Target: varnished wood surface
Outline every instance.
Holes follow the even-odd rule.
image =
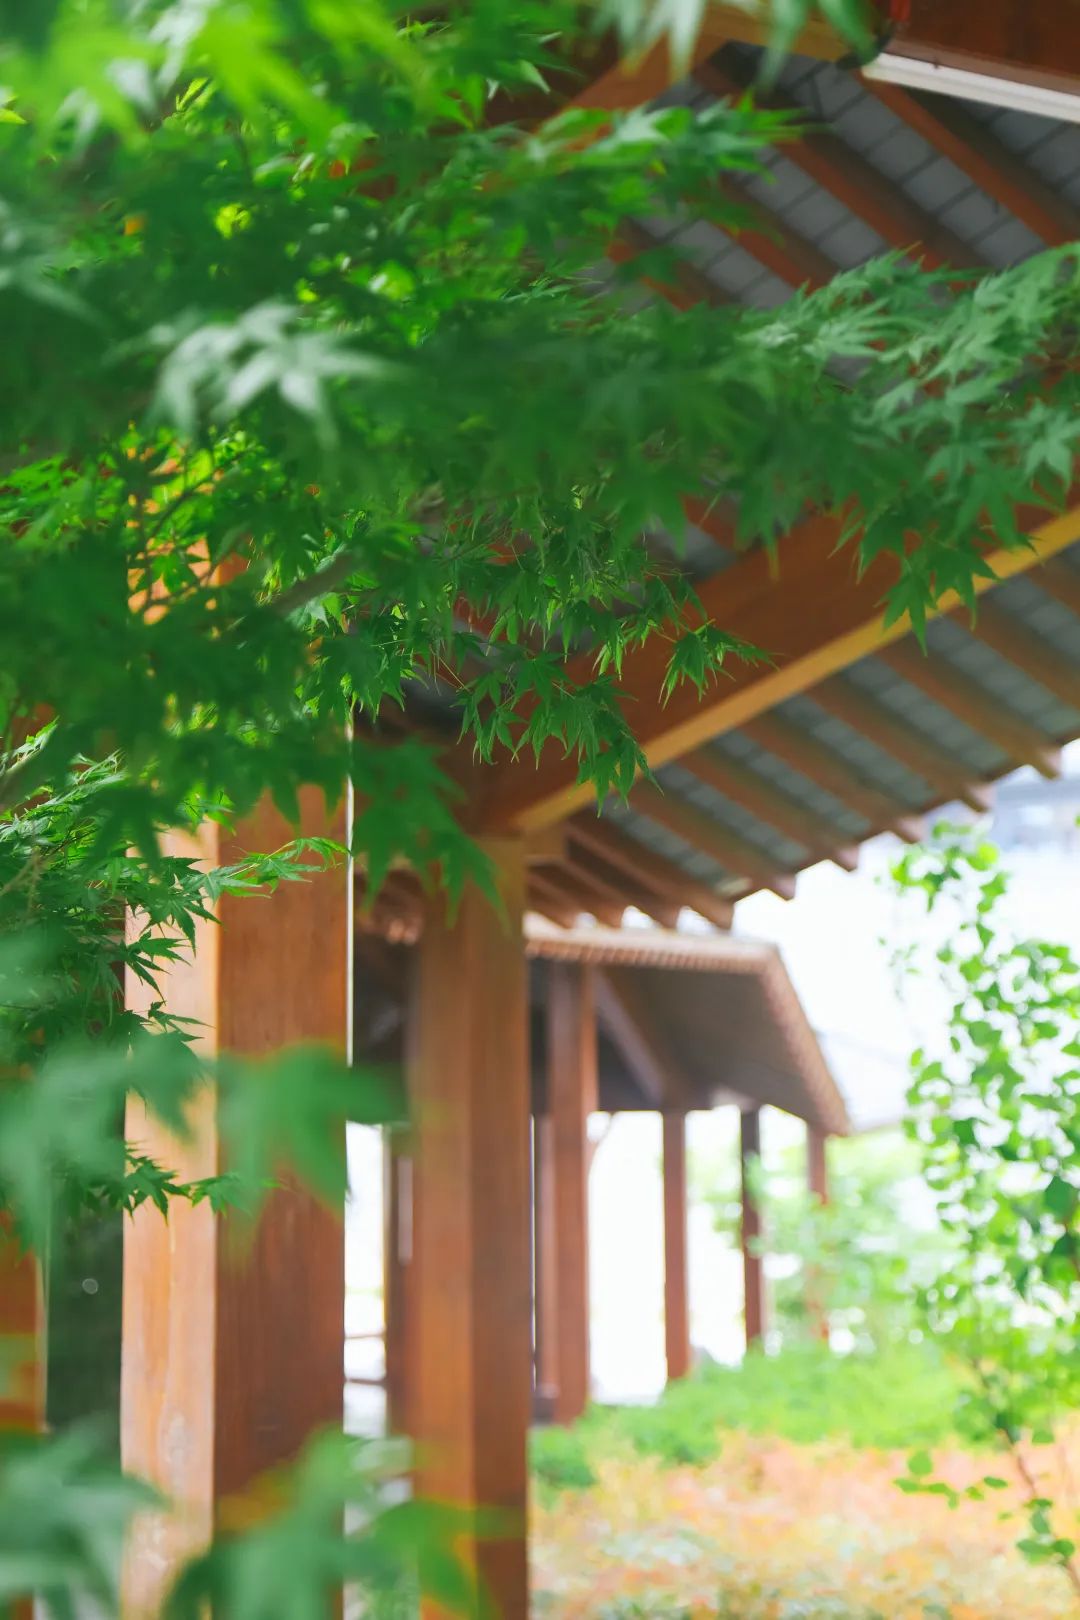
[[[763,1266],[761,1256],[753,1251],[761,1232],[760,1213],[753,1196],[749,1178],[749,1167],[752,1160],[761,1158],[760,1109],[751,1109],[742,1113],[740,1121],[740,1151],[742,1208],[741,1237],[744,1279],[744,1317],[747,1348],[763,1341],[766,1324]]]
[[[175,1504],[174,1512],[143,1517],[130,1549],[125,1576],[126,1611],[139,1616],[151,1609],[182,1553],[208,1538],[224,1496],[244,1488],[263,1470],[293,1458],[314,1429],[342,1422],[344,1282],[343,1218],[296,1189],[272,1192],[254,1233],[246,1223],[215,1217],[207,1205],[174,1207],[167,1223],[149,1206],[137,1212],[125,1233],[122,1386],[122,1454],[125,1467],[156,1484]],[[340,867],[307,881],[282,884],[273,895],[221,899],[218,925],[199,925],[194,958],[169,969],[166,994],[171,1010],[200,1021],[205,1049],[261,1056],[298,1041],[320,1041],[346,1051],[350,965],[348,874]],[[213,1175],[224,1169],[212,1095],[202,1097],[189,1141],[178,1141],[133,1102],[129,1108],[128,1137],[185,1178]],[[170,848],[216,863],[234,860],[246,852],[279,848],[293,832],[269,804],[242,825],[232,840],[208,825],[196,847],[176,834]],[[302,830],[343,835],[344,814],[328,827],[321,794],[302,794]],[[128,985],[129,1003],[138,1005],[145,989]]]
[[[548,1003],[548,1087],[552,1127],[555,1248],[554,1286],[557,1296],[555,1319],[557,1372],[554,1414],[557,1422],[568,1423],[580,1416],[589,1400],[590,1382],[588,1184],[588,1116],[597,1106],[597,1034],[593,968],[555,962],[550,968]]]
[[[691,1368],[691,1349],[689,1303],[686,1117],[682,1112],[667,1111],[662,1117],[663,1167],[665,1348],[668,1381],[686,1376]]]
[[[525,1526],[527,1432],[531,1407],[531,1319],[529,1109],[526,960],[521,938],[525,891],[525,860],[518,840],[488,845],[499,866],[504,908],[502,916],[475,890],[467,892],[453,918],[434,902],[420,942],[410,1083],[414,1145],[413,1248],[408,1292],[415,1358],[408,1410],[418,1450],[416,1481],[420,1494],[468,1509],[496,1509],[502,1514],[501,1536],[472,1542],[468,1551],[504,1620],[525,1620],[527,1605]]]

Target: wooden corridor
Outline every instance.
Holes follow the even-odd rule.
[[[623,682],[643,749],[661,781],[594,816],[572,760],[550,749],[536,769],[508,756],[474,785],[471,810],[500,876],[502,914],[471,893],[453,917],[397,872],[363,926],[408,953],[393,1030],[408,1077],[412,1129],[393,1149],[388,1228],[391,1415],[417,1442],[417,1488],[466,1509],[501,1508],[511,1532],[468,1549],[504,1620],[527,1616],[526,1439],[535,1400],[564,1422],[588,1400],[588,1116],[596,1107],[650,1107],[663,1115],[666,1354],[670,1377],[688,1372],[686,1113],[724,1096],[741,1104],[746,1335],[757,1342],[767,1330],[748,1163],[760,1149],[760,1106],[786,1106],[809,1121],[808,1182],[825,1198],[825,1137],[844,1128],[803,1041],[803,1089],[780,1098],[739,1071],[740,1052],[714,1040],[685,987],[695,968],[688,936],[636,931],[667,963],[672,1014],[708,1061],[704,1087],[657,1016],[657,1000],[627,994],[628,966],[594,929],[595,958],[577,943],[530,945],[525,914],[539,913],[570,939],[582,915],[616,925],[630,905],[669,927],[684,908],[723,931],[738,900],[764,886],[791,896],[798,872],[824,858],[850,868],[862,841],[884,830],[917,840],[928,809],[955,800],[986,806],[994,780],[1024,762],[1052,775],[1062,743],[1080,734],[1080,507],[1033,523],[1031,550],[987,552],[986,615],[972,626],[945,601],[924,660],[902,624],[884,625],[885,559],[857,579],[833,518],[811,513],[779,542],[780,574],[762,550],[736,555],[724,512],[700,493],[687,495],[700,598],[710,619],[777,653],[776,663],[739,667],[701,695],[687,686],[662,703],[655,650],[628,657]],[[244,1247],[210,1207],[137,1215],[125,1235],[123,1461],[173,1498],[174,1512],[145,1517],[127,1560],[126,1601],[133,1617],[152,1607],[182,1551],[198,1545],[259,1472],[291,1458],[316,1427],[342,1423],[343,1258],[341,1221],[294,1187],[272,1195],[254,1244]],[[835,120],[791,147],[791,165],[813,184],[796,206],[840,207],[831,235],[753,199],[759,227],[692,276],[691,296],[775,298],[840,268],[841,242],[867,241],[866,256],[895,246],[940,263],[995,263],[1080,234],[1080,212],[1050,171],[1012,148],[993,114],[839,74],[835,37],[813,28],[776,100],[836,99]],[[203,930],[195,963],[169,977],[172,1010],[201,1019],[210,1047],[258,1055],[305,1038],[345,1051],[365,1033],[353,1011],[353,877],[338,873],[255,900],[221,900],[219,928]],[[1055,30],[1053,6],[1011,0],[917,2],[898,50],[1028,82],[1077,87],[1080,29]],[[43,1318],[37,1270],[0,1237],[0,1320],[28,1350],[13,1408],[27,1426],[42,1422]],[[736,7],[711,11],[685,101],[740,90],[758,34]],[[193,1142],[168,1142],[133,1104],[129,1133],[185,1175],[213,1174],[220,1166],[212,1098]],[[845,118],[892,118],[923,164],[894,181],[843,136]],[[613,65],[577,95],[583,105],[631,107],[667,89],[664,64],[651,57],[630,72]],[[958,202],[916,192],[934,174],[968,187],[959,200],[991,222],[965,237]],[[272,848],[285,834],[268,811],[236,833],[235,848]],[[781,1039],[785,1013],[771,968],[760,967],[763,1003]],[[531,962],[545,961],[541,1089]],[[316,795],[305,798],[305,832],[330,831]],[[411,715],[453,742],[452,711]],[[656,245],[632,225],[626,257]],[[212,828],[204,854],[228,858]]]

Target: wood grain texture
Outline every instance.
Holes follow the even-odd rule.
[[[453,918],[433,901],[420,943],[410,1084],[414,1148],[413,1249],[409,1298],[414,1317],[415,1366],[409,1408],[417,1452],[416,1488],[423,1496],[463,1507],[501,1509],[506,1533],[495,1540],[473,1539],[466,1549],[504,1620],[525,1620],[527,1605],[525,1526],[527,1432],[531,1405],[531,1317],[529,1117],[526,962],[522,938],[526,867],[519,840],[489,842],[502,886],[502,915],[475,890],[466,893]]]
[[[294,1457],[314,1429],[342,1422],[344,1261],[342,1216],[288,1185],[270,1195],[255,1231],[214,1215],[208,1206],[176,1206],[167,1223],[151,1207],[138,1211],[125,1232],[121,1420],[123,1465],[158,1486],[176,1505],[171,1513],[143,1516],[133,1537],[125,1574],[125,1612],[150,1613],[181,1557],[210,1536],[223,1498],[246,1487],[260,1472]],[[347,1051],[350,973],[349,873],[339,868],[305,882],[285,883],[272,895],[220,900],[217,925],[199,925],[194,956],[168,971],[165,996],[172,1012],[199,1020],[205,1049],[261,1056],[298,1041],[320,1041]],[[214,1174],[224,1169],[212,1094],[202,1096],[188,1141],[177,1141],[134,1100],[128,1108],[128,1137],[187,1179]],[[243,823],[231,839],[207,825],[196,843],[174,834],[169,848],[215,864],[281,846],[294,832],[268,804]],[[344,836],[344,810],[329,826],[321,794],[301,794],[302,831]],[[145,987],[128,984],[129,1005],[141,1005]]]
[[[691,1350],[689,1304],[686,1118],[684,1112],[669,1112],[662,1114],[662,1142],[663,1164],[665,1350],[668,1381],[685,1377],[691,1370]]]

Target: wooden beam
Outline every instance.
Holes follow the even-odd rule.
[[[555,1316],[556,1366],[554,1418],[565,1425],[582,1415],[590,1396],[589,1264],[588,1219],[588,1117],[597,1107],[597,1029],[592,968],[576,964],[550,963],[548,979],[547,1020],[548,1092],[552,1132],[554,1211],[554,1286],[557,1296]]]
[[[533,872],[529,874],[527,895],[529,907],[537,911],[561,928],[573,928],[580,914],[580,906],[567,900],[563,891],[551,883],[546,874]]]
[[[737,512],[732,502],[724,497],[708,500],[688,496],[683,499],[683,506],[687,519],[725,550],[734,551],[737,546]]]
[[[1070,663],[1045,640],[998,606],[991,596],[980,602],[974,621],[967,617],[965,627],[1001,657],[1035,681],[1069,707],[1080,711],[1080,667]]]
[[[920,733],[908,725],[883,704],[843,677],[832,677],[812,688],[808,695],[816,705],[871,741],[883,751],[920,776],[947,801],[957,799],[981,814],[989,810],[993,801],[993,789],[988,785],[971,779],[969,774],[958,768],[955,758],[939,750]]]
[[[0,1214],[0,1435],[43,1433],[45,1428],[46,1344],[44,1296],[40,1266],[34,1254],[24,1248],[14,1234],[9,1218]],[[10,1620],[35,1620],[35,1596],[28,1591],[11,1602],[6,1612]]]
[[[740,1114],[740,1172],[742,1216],[741,1221],[741,1241],[744,1281],[744,1318],[747,1350],[762,1343],[765,1331],[765,1298],[762,1256],[755,1251],[762,1234],[761,1217],[752,1190],[752,1164],[760,1163],[761,1151],[760,1124],[760,1108],[751,1108]]]
[[[877,78],[862,77],[861,84],[897,117],[964,172],[972,182],[1020,220],[1049,246],[1063,246],[1080,237],[1080,215],[1065,198],[1052,189],[985,125],[947,97],[906,90]]]
[[[912,641],[881,649],[879,655],[894,671],[986,739],[992,742],[1016,764],[1030,764],[1044,776],[1052,778],[1060,774],[1061,764],[1060,749],[1035,728],[1003,708],[1001,704],[951,663],[932,653],[925,653]]]
[[[890,830],[906,842],[919,843],[925,835],[925,825],[921,817],[905,812],[886,794],[855,775],[848,763],[783,716],[773,713],[760,715],[741,727],[742,733],[867,820],[875,831]]]
[[[559,875],[565,886],[580,897],[581,909],[609,927],[619,929],[628,903],[625,895],[618,891],[612,892],[611,886],[577,862],[567,859],[563,864]]]
[[[409,1434],[411,1424],[408,1403],[414,1379],[411,1373],[414,1346],[410,1326],[408,1286],[412,1253],[413,1181],[413,1161],[407,1140],[399,1131],[383,1131],[384,1247],[383,1282],[385,1373],[388,1433],[395,1435]]]
[[[344,1211],[330,1210],[305,1193],[285,1185],[270,1195],[254,1233],[214,1214],[209,1205],[173,1205],[167,1222],[148,1204],[125,1223],[121,1411],[121,1446],[124,1469],[154,1484],[175,1506],[137,1519],[125,1570],[125,1613],[151,1614],[182,1559],[210,1538],[223,1500],[248,1487],[261,1472],[292,1459],[313,1431],[343,1422]],[[167,1006],[173,1014],[197,1020],[204,1049],[262,1057],[296,1041],[315,1040],[346,1052],[351,984],[350,875],[338,868],[259,897],[221,897],[215,922],[197,923],[194,955],[163,972]],[[129,1102],[127,1136],[186,1181],[223,1171],[213,1095],[205,1092],[191,1120],[191,1137],[175,1138],[136,1099]],[[176,833],[165,840],[169,851],[221,866],[252,850],[273,850],[296,833],[267,802],[230,835],[208,823],[196,840]],[[302,789],[300,831],[348,840],[344,811],[329,821],[320,791]],[[142,1010],[150,992],[128,973],[127,1004]],[[345,1158],[344,1136],[328,1146]]]
[[[1080,573],[1069,566],[1062,557],[1047,560],[1031,574],[1032,582],[1080,619]]]
[[[687,1161],[686,1148],[686,1115],[682,1112],[665,1111],[662,1116],[664,1240],[665,1269],[664,1274],[665,1345],[667,1376],[669,1381],[685,1377],[691,1370],[692,1359],[689,1310]]]
[[[827,1204],[829,1200],[829,1191],[827,1161],[828,1135],[815,1125],[807,1124],[807,1183],[810,1194],[821,1204]]]
[[[795,142],[782,144],[781,152],[891,245],[931,269],[974,267],[979,261],[968,245],[905,195],[831,130],[812,128]],[[694,76],[715,97],[736,99],[752,89],[757,106],[796,115],[803,123],[812,116],[800,102],[778,90],[758,87],[750,67],[729,48],[696,68]]]
[[[694,849],[706,854],[738,878],[746,879],[752,888],[767,887],[784,899],[794,899],[795,878],[777,871],[767,854],[717,823],[693,805],[649,783],[642,782],[631,791],[631,803],[636,810],[674,833]]]
[[[564,860],[566,853],[566,834],[564,828],[556,826],[542,828],[525,842],[525,858],[528,866],[558,866]]]
[[[646,884],[668,904],[694,910],[721,931],[729,931],[732,922],[733,908],[731,902],[683,871],[680,867],[624,833],[608,819],[602,819],[593,812],[585,812],[571,818],[566,827],[572,841],[592,855],[598,856],[636,880]]]
[[[596,1007],[604,1027],[633,1074],[644,1097],[650,1106],[659,1109],[687,1109],[693,1102],[693,1086],[681,1065],[672,1053],[657,1023],[653,1009],[646,1001],[640,979],[632,969],[608,967],[596,972],[595,985]]]
[[[912,0],[909,18],[888,46],[893,52],[973,72],[1076,93],[1080,91],[1080,28],[1063,11],[1060,0],[980,0],[976,7],[968,0]]]
[[[807,1186],[810,1196],[821,1208],[829,1203],[829,1195],[827,1156],[828,1136],[817,1126],[807,1123]],[[807,1266],[805,1280],[807,1313],[816,1336],[828,1346],[830,1339],[828,1316],[820,1295],[820,1272],[812,1264]]]
[[[35,1255],[22,1246],[7,1215],[0,1215],[0,1431],[41,1432],[45,1422],[46,1355],[44,1297],[40,1267]]]
[[[675,927],[680,907],[664,903],[638,886],[632,888],[630,880],[595,856],[586,860],[582,854],[569,854],[563,863],[567,871],[575,878],[602,895],[610,905],[617,906],[620,916],[629,905],[651,916],[663,926]]]
[[[747,220],[744,224],[721,227],[747,253],[793,288],[819,289],[827,285],[841,268],[810,241],[785,222],[781,216],[754,200],[746,190],[731,179],[719,176],[714,183],[719,194],[733,209],[741,210]]]
[[[451,919],[442,900],[432,900],[418,949],[415,1031],[409,1074],[415,1163],[411,1303],[415,1322],[415,1386],[409,1404],[418,1457],[417,1494],[468,1510],[496,1508],[504,1519],[496,1541],[463,1539],[462,1550],[477,1569],[502,1620],[527,1620],[528,1596],[525,1537],[526,1444],[531,1404],[532,1321],[530,1243],[528,996],[523,934],[525,863],[519,840],[487,843],[502,894],[501,914],[473,887],[467,887]]]
[[[647,274],[637,277],[641,282],[677,308],[685,310],[704,303],[712,307],[721,307],[732,302],[731,298],[674,245],[671,275],[675,278],[671,281]],[[668,244],[650,234],[646,229],[629,220],[623,222],[618,234],[609,245],[606,256],[616,265],[633,266],[642,254],[666,248]]]
[[[547,869],[531,881],[529,886],[545,894],[573,919],[582,914],[590,914],[607,926],[620,927],[624,905],[613,904],[588,884],[580,884],[576,878],[564,870]]]
[[[705,621],[732,629],[774,655],[774,664],[731,662],[703,692],[686,682],[664,702],[661,695],[671,644],[658,636],[627,656],[621,674],[624,712],[653,769],[734,728],[908,633],[905,622],[884,625],[883,598],[895,576],[889,560],[881,557],[859,574],[853,546],[837,547],[840,523],[825,516],[810,519],[798,530],[798,543],[785,547],[779,579],[773,578],[771,557],[755,550],[698,588]],[[578,761],[548,746],[534,768],[509,757],[487,773],[480,819],[485,827],[531,829],[562,818],[589,802],[593,789],[578,780]],[[998,580],[1022,573],[1080,538],[1080,506],[1030,528],[1031,547],[989,548],[984,556],[993,576],[974,580],[981,594]],[[594,670],[591,656],[569,659],[566,673],[571,684],[588,684]],[[948,612],[959,603],[954,592],[945,592],[938,611]]]
[[[843,835],[821,815],[785,796],[765,779],[739,762],[706,750],[695,750],[680,761],[682,767],[773,829],[801,845],[809,855],[832,861],[844,871],[854,871],[858,864],[858,845],[841,842]]]
[[[533,1188],[534,1368],[535,1410],[549,1419],[553,1417],[558,1386],[558,1286],[553,1125],[550,1113],[535,1116],[533,1124]]]

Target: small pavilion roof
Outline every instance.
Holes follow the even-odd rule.
[[[722,1102],[776,1106],[830,1133],[845,1133],[849,1123],[843,1099],[778,950],[771,945],[728,934],[673,933],[649,928],[557,927],[534,915],[526,925],[526,953],[536,964],[573,963],[594,969],[600,1040],[600,1103],[606,1109],[682,1107],[708,1108]],[[533,996],[543,1002],[543,972],[539,973]],[[542,1061],[533,1064],[538,1077],[546,1071]]]
[[[707,1109],[721,1103],[778,1107],[831,1134],[845,1133],[850,1125],[843,1098],[777,948],[732,934],[676,933],[648,927],[613,929],[594,925],[563,929],[532,913],[526,918],[525,941],[531,969],[532,1067],[535,1108],[543,1110],[546,1092],[546,1013],[549,971],[553,964],[570,964],[593,969],[598,1030],[599,1106],[604,1112]],[[358,1059],[401,1063],[409,945],[358,935],[356,996]]]

